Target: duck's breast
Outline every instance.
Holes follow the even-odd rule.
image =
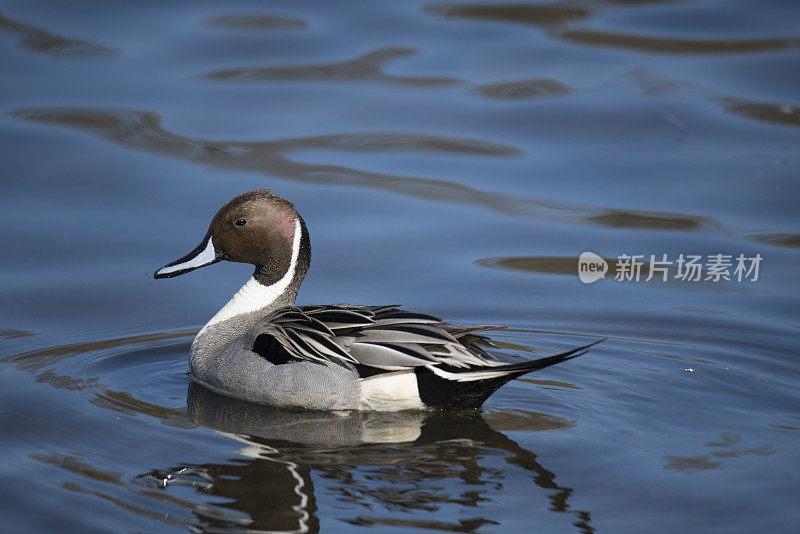
[[[293,362],[276,365],[251,350],[252,345],[247,335],[231,343],[214,356],[195,357],[194,349],[191,360],[191,373],[193,379],[215,391],[247,401],[278,406],[288,406],[322,410],[345,410],[358,409],[361,395],[358,375],[354,369],[332,363],[327,364],[307,361]]]

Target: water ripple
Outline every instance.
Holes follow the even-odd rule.
[[[727,459],[736,459],[751,455],[760,456],[769,456],[781,451],[769,444],[746,448],[742,446],[743,439],[741,435],[728,432],[721,432],[719,441],[708,442],[703,445],[713,450],[708,454],[700,454],[693,456],[683,456],[665,455],[666,464],[665,469],[678,471],[689,474],[707,470],[721,468]]]
[[[575,24],[591,19],[600,10],[609,8],[604,2],[594,6],[558,2],[546,4],[467,4],[453,5],[447,4],[426,6],[424,12],[444,18],[465,19],[528,25],[547,30],[553,36],[570,42],[597,47],[618,48],[650,53],[677,54],[723,54],[752,53],[800,47],[800,38],[794,36],[782,38],[748,39],[717,39],[666,37],[574,28]],[[626,5],[634,2],[623,1],[618,3]]]
[[[164,341],[171,341],[195,335],[196,330],[178,330],[173,332],[152,333],[116,338],[60,345],[37,349],[2,358],[0,362],[14,365],[24,371],[36,371],[57,364],[66,358],[82,354],[94,353],[103,351],[113,353],[118,352],[120,348],[162,346]]]
[[[674,230],[688,231],[697,229],[702,226],[711,227],[714,223],[708,218],[695,216],[644,211],[638,211],[614,209],[608,209],[595,214],[586,216],[594,225],[618,228],[624,228]]]
[[[86,397],[89,403],[106,410],[133,416],[141,414],[151,416],[170,426],[182,428],[188,427],[183,408],[173,408],[139,397],[131,392],[151,388],[158,390],[180,387],[188,380],[186,373],[186,355],[188,351],[188,338],[194,335],[195,330],[178,330],[60,345],[36,349],[2,358],[0,362],[12,365],[20,370],[33,374],[37,383],[46,384],[56,389],[75,391]]]
[[[470,204],[512,216],[523,216],[608,227],[653,230],[691,230],[719,228],[719,224],[706,217],[683,214],[578,206],[481,190],[450,181],[377,173],[334,165],[306,163],[289,159],[286,154],[303,150],[324,149],[354,152],[392,152],[396,151],[467,154],[508,157],[520,153],[518,148],[471,139],[415,134],[366,133],[362,134],[344,134],[253,142],[225,142],[189,138],[164,130],[157,114],[139,111],[41,107],[21,109],[10,112],[9,116],[18,120],[58,125],[84,130],[129,148],[167,155],[218,167],[256,172],[302,182],[375,188],[429,200]]]
[[[217,27],[231,30],[242,31],[283,30],[294,30],[306,28],[308,24],[303,20],[298,18],[274,15],[262,14],[244,14],[240,15],[223,15],[210,18],[206,22],[206,26]]]
[[[426,13],[445,18],[468,19],[506,22],[544,27],[549,27],[567,24],[590,17],[594,11],[590,9],[564,3],[536,4],[477,4],[437,5],[430,5],[425,8]]]
[[[485,97],[493,99],[520,99],[553,96],[561,96],[569,94],[571,92],[570,88],[555,80],[549,79],[531,79],[478,86],[473,88],[473,92]]]
[[[735,114],[753,120],[786,126],[800,127],[800,106],[776,103],[754,102],[740,99],[730,98],[725,98],[721,100],[726,112]]]
[[[0,31],[19,35],[21,46],[34,51],[57,57],[78,57],[85,58],[109,56],[118,53],[114,49],[86,40],[61,36],[30,24],[13,20],[0,13]]]
[[[588,30],[569,30],[559,33],[560,37],[571,42],[598,47],[612,47],[651,53],[680,54],[728,54],[761,52],[798,47],[800,41],[796,38],[774,39],[726,40],[690,39],[646,36]]]
[[[130,478],[126,473],[106,467],[108,457],[55,451],[31,452],[28,457],[63,474],[47,481],[69,492],[91,495],[138,516],[188,528],[213,527],[218,530],[244,528],[277,531],[309,531],[318,528],[314,475],[327,479],[326,490],[335,500],[363,506],[363,514],[353,521],[383,524],[407,521],[405,514],[435,513],[445,504],[472,511],[481,503],[500,499],[504,479],[515,480],[519,471],[530,483],[529,490],[544,494],[548,511],[563,515],[565,522],[578,520],[580,532],[592,532],[589,512],[572,508],[570,503],[574,490],[557,481],[556,474],[542,465],[537,456],[500,432],[526,432],[555,430],[574,426],[574,422],[551,415],[521,410],[489,412],[485,416],[474,411],[460,412],[335,413],[288,410],[252,404],[219,395],[190,383],[186,411],[141,401],[127,393],[112,391],[99,384],[110,380],[110,371],[123,360],[92,352],[96,347],[119,348],[181,335],[175,332],[76,344],[61,349],[74,356],[61,364],[77,372],[88,366],[101,375],[88,380],[73,379],[47,370],[37,373],[40,381],[56,387],[91,393],[90,402],[101,409],[128,415],[146,414],[183,431],[192,442],[205,438],[198,426],[214,430],[217,439],[241,447],[234,458],[203,464],[181,463],[172,467],[156,467]],[[141,375],[148,384],[158,371],[142,369],[136,359],[159,360],[159,350],[182,352],[157,345],[124,353],[125,375]],[[452,523],[431,517],[415,519],[421,524],[463,532],[463,527],[497,523],[492,517]],[[24,361],[13,357],[9,362],[27,361],[35,357],[30,351]],[[498,471],[494,459],[500,459],[506,467]],[[42,349],[38,353],[42,358],[51,354]],[[151,384],[146,389],[161,390]]]
[[[793,248],[800,248],[800,233],[759,233],[749,236],[754,240],[758,242],[770,245]]]
[[[459,84],[460,80],[441,77],[409,77],[388,75],[383,70],[384,64],[390,60],[417,54],[413,48],[384,48],[367,53],[354,59],[328,64],[292,65],[224,69],[206,73],[200,77],[209,80],[239,82],[300,81],[349,82],[359,80],[382,81],[401,85],[426,87]]]

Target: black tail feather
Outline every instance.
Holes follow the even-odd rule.
[[[541,358],[535,360],[495,367],[491,370],[504,371],[508,371],[517,376],[530,372],[542,369],[568,360],[576,358],[588,352],[588,349],[606,340],[606,337],[588,344],[562,353],[547,357]]]
[[[589,344],[555,355],[534,360],[489,368],[493,371],[507,372],[497,377],[478,380],[466,381],[449,380],[436,374],[425,366],[417,367],[415,371],[421,400],[429,407],[446,410],[471,409],[478,409],[492,393],[511,380],[527,373],[545,368],[580,356],[586,353],[588,349],[606,339],[604,338]]]

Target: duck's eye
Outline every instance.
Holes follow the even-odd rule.
[[[245,226],[247,222],[246,219],[239,219],[235,221],[235,225],[238,226]]]

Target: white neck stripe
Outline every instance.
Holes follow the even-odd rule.
[[[263,285],[253,276],[214,317],[204,326],[200,334],[211,326],[236,316],[253,312],[265,308],[277,300],[287,289],[293,280],[299,255],[302,232],[299,217],[295,222],[295,229],[293,238],[291,259],[289,267],[280,280],[268,286]]]

